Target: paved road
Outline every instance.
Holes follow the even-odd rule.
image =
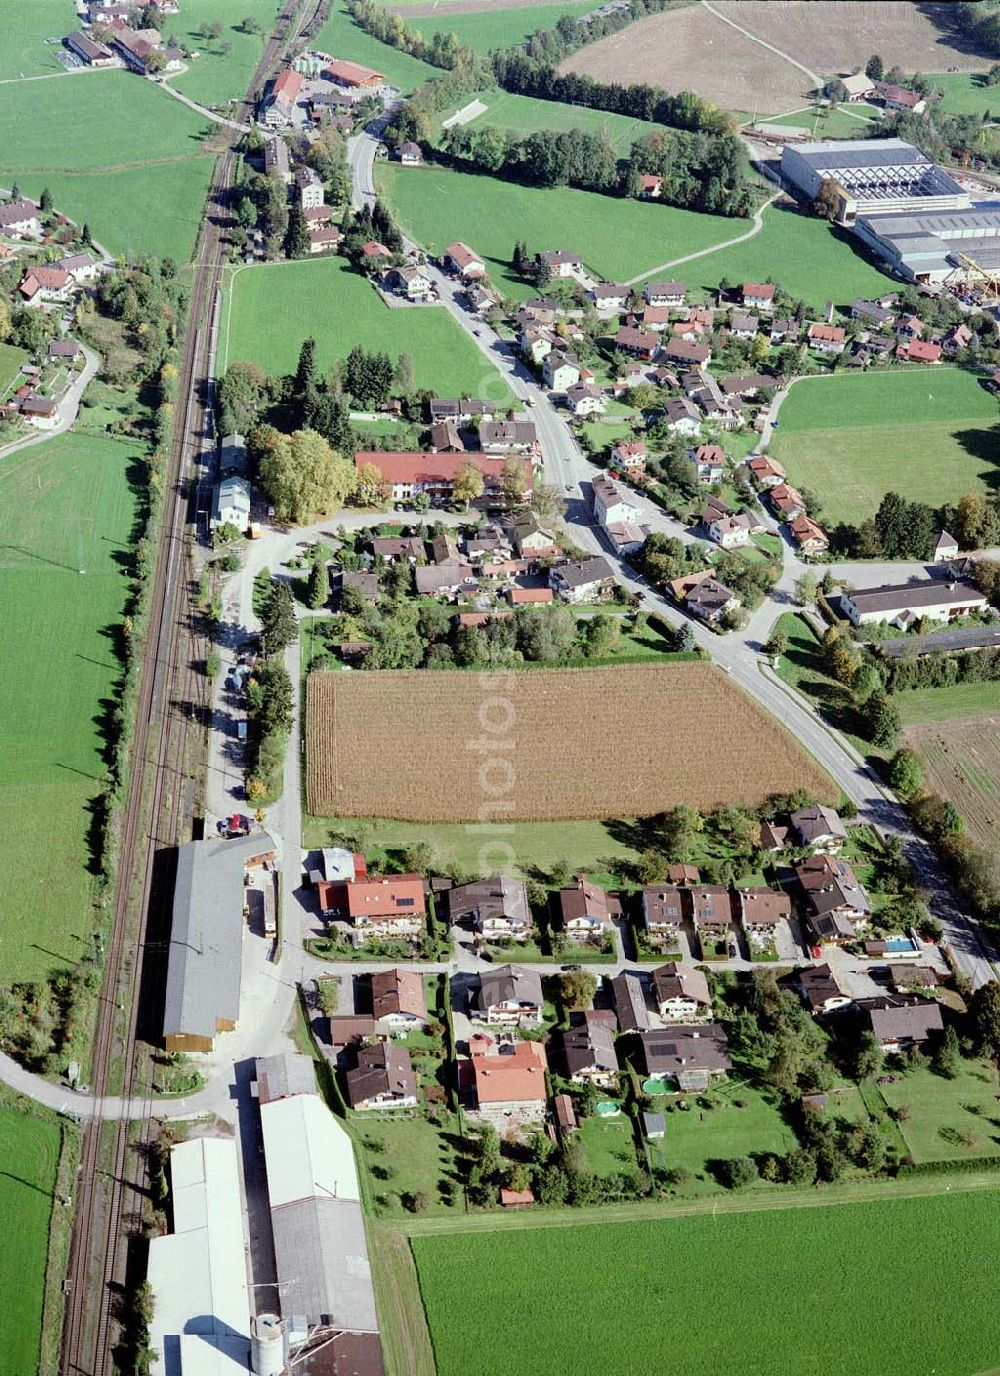
[[[80,345],[85,358],[85,365],[76,376],[59,403],[57,410],[57,422],[53,427],[35,430],[28,436],[0,449],[0,459],[5,458],[18,451],[49,440],[69,430],[76,421],[84,391],[98,370],[100,361],[99,356],[86,346]]]
[[[250,132],[256,125],[236,121],[215,112],[185,95],[170,84],[170,79],[175,76],[182,76],[183,72],[171,73],[171,78],[165,78],[158,80],[155,84],[174,98],[191,109],[209,120],[238,132]]]

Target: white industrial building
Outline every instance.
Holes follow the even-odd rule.
[[[155,1356],[152,1366],[153,1376],[236,1376],[249,1370],[251,1318],[244,1244],[243,1217],[236,1141],[222,1138],[197,1138],[174,1146],[169,1153],[174,1233],[150,1240],[147,1274],[154,1300],[150,1339]]]
[[[1000,272],[1000,205],[975,204],[972,208],[903,214],[860,215],[855,222],[855,231],[862,240],[900,276],[918,282],[932,283],[961,281],[976,274],[974,264],[988,272]]]
[[[909,211],[929,212],[970,209],[971,199],[955,178],[915,146],[898,138],[867,140],[828,140],[783,147],[780,167],[784,177],[803,195],[813,201],[825,181],[834,183],[838,196],[837,222],[852,226],[859,215],[885,213],[898,214]]]

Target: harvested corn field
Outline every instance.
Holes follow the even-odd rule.
[[[523,821],[645,816],[684,802],[705,809],[724,803],[757,805],[769,794],[804,787],[833,802],[837,796],[827,776],[779,724],[710,664],[683,664],[480,673],[419,671],[314,673],[309,676],[307,700],[307,809],[313,816],[380,817],[419,822]]]
[[[916,750],[924,763],[927,788],[953,803],[965,820],[968,833],[977,844],[991,849],[1000,844],[1000,715],[935,722],[906,728],[906,743]]]

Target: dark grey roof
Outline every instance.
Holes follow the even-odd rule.
[[[822,1008],[827,1001],[845,996],[829,964],[802,968],[794,977],[800,988],[803,996],[810,1009]]]
[[[217,1020],[239,1020],[243,928],[244,868],[247,862],[276,850],[275,841],[263,830],[241,838],[191,842],[179,847],[170,938],[164,1018],[164,1035],[182,1033],[213,1038],[217,1032]]]
[[[281,1205],[271,1211],[277,1273],[282,1278],[281,1305],[285,1314],[305,1315],[310,1322],[327,1322],[341,1329],[375,1332],[378,1327],[362,1212],[358,1201],[320,1196]]]
[[[295,1095],[316,1093],[316,1077],[312,1059],[304,1055],[287,1053],[266,1057],[257,1057],[256,1062],[256,1076],[258,1087],[258,1102],[265,1103]]]
[[[619,1068],[615,1048],[614,1030],[605,1024],[589,1023],[582,1026],[569,1029],[562,1034],[562,1054],[567,1073],[571,1077],[581,1071],[594,1068],[602,1072],[617,1073]]]
[[[721,1026],[716,1023],[694,1026],[678,1026],[642,1032],[641,1039],[648,1073],[673,1075],[693,1071],[726,1071],[731,1068],[727,1037]]]
[[[926,1040],[931,1033],[943,1030],[943,1025],[940,1006],[934,1000],[915,995],[881,996],[857,1001],[857,1006],[874,1035],[881,1041]]]
[[[474,1000],[475,1008],[484,1012],[497,1005],[512,1002],[528,1007],[541,1009],[544,1001],[541,978],[537,971],[509,964],[484,972],[481,976],[480,989]]]
[[[796,145],[794,150],[797,155],[818,170],[859,167],[906,166],[931,163],[930,158],[915,146],[900,139],[889,138],[874,140],[825,140]]]
[[[972,601],[982,602],[986,600],[975,584],[967,580],[947,581],[943,579],[929,578],[918,582],[894,585],[883,585],[864,590],[846,591],[843,596],[851,601],[860,613],[887,612],[898,610],[915,610],[922,607],[948,605],[959,605]]]
[[[624,1032],[640,1031],[649,1027],[650,1019],[641,977],[638,973],[625,971],[612,980],[612,993],[620,1030]]]
[[[476,925],[480,926],[487,920],[503,918],[515,925],[530,926],[532,921],[525,882],[518,878],[495,876],[491,878],[451,888],[448,894],[448,909],[450,921],[454,922],[463,917],[471,917]]]
[[[1000,648],[1000,625],[964,628],[880,641],[876,648],[883,657],[894,659],[937,652],[948,652],[980,648]]]
[[[581,587],[594,582],[609,580],[613,578],[613,571],[604,556],[596,556],[576,562],[557,566],[552,572],[569,588]]]

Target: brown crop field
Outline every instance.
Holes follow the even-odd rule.
[[[652,82],[672,91],[691,89],[724,109],[769,114],[784,112],[805,101],[812,85],[807,75],[777,53],[768,50],[700,5],[651,16],[576,53],[559,70],[585,73],[606,82]],[[908,71],[984,70],[990,59],[970,50],[947,26],[948,5],[903,3],[889,0],[716,0],[713,8],[751,34],[823,78],[861,68],[874,51],[885,55],[887,66],[896,63]]]
[[[803,787],[835,802],[833,783],[784,728],[710,664],[682,663],[582,669],[526,670],[488,674],[441,671],[313,672],[307,682],[307,803],[313,816],[378,817],[417,822],[463,823],[476,821],[592,819],[649,815],[683,802],[705,809],[724,803],[758,805],[768,794]]]
[[[905,734],[906,742],[914,748],[924,762],[927,788],[952,802],[965,820],[969,836],[983,847],[994,848],[1000,845],[1000,716],[957,719],[907,727]]]

